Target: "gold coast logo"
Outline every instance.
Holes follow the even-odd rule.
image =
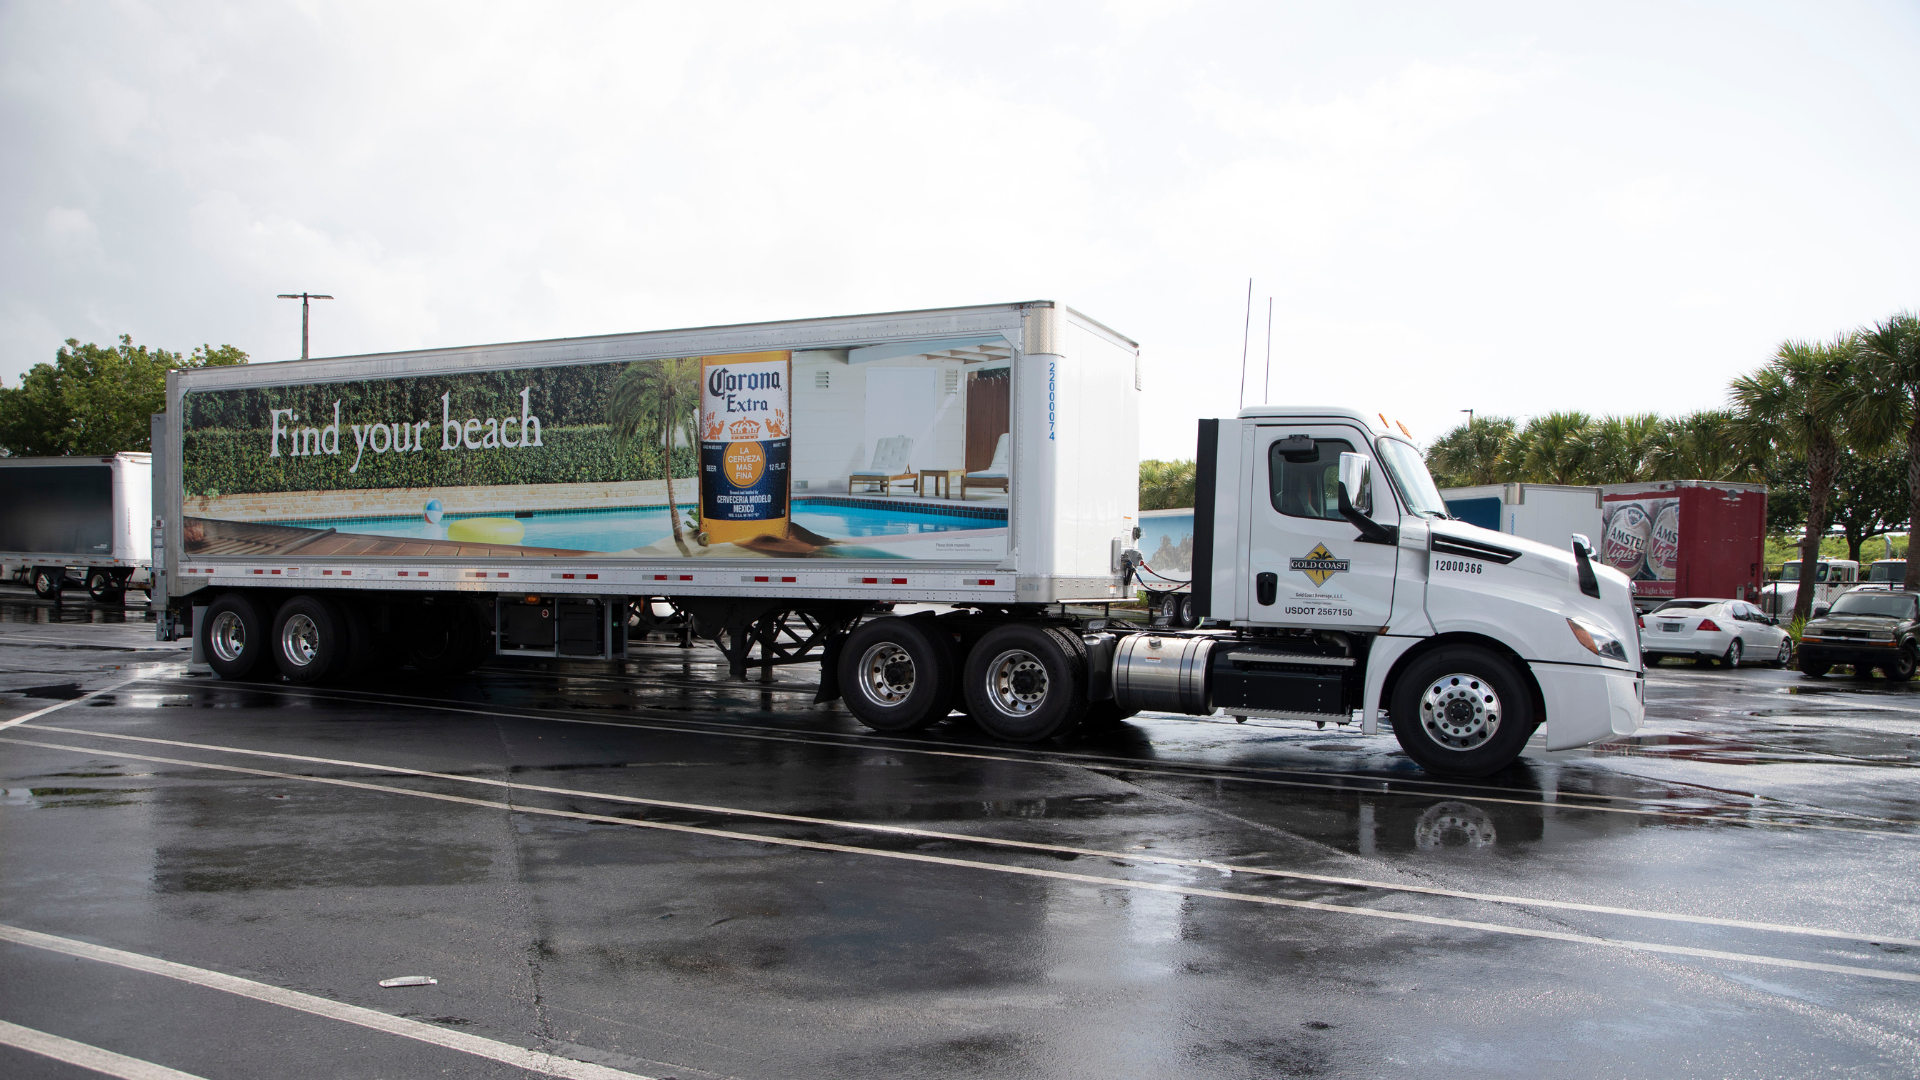
[[[1348,571],[1350,567],[1350,560],[1333,558],[1332,553],[1322,544],[1318,544],[1306,557],[1295,557],[1290,560],[1290,570],[1302,572],[1318,587],[1322,587],[1333,574]]]

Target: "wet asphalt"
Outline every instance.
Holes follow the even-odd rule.
[[[728,682],[717,652],[647,642],[626,663],[497,664],[455,681],[400,677],[355,691],[222,682],[188,671],[185,650],[154,641],[144,607],[44,602],[0,585],[0,721],[73,702],[0,733],[0,925],[174,962],[553,1056],[532,1068],[48,946],[0,939],[0,1020],[208,1078],[631,1075],[659,1077],[1912,1077],[1920,1062],[1920,684],[1665,664],[1649,675],[1649,723],[1636,737],[1590,750],[1542,753],[1487,782],[1436,781],[1410,765],[1390,737],[1273,723],[1140,717],[1110,732],[1035,749],[993,744],[956,719],[916,737],[880,737],[813,699],[813,670],[789,667],[771,684]],[[100,1074],[0,1045],[0,1077],[80,1077]],[[436,985],[382,989],[381,978],[430,975]]]

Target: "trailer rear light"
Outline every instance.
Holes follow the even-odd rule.
[[[1714,621],[1710,619],[1702,619],[1696,630],[1703,632],[1718,632],[1721,630]]]

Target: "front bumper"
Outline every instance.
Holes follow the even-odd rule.
[[[1896,658],[1901,643],[1896,641],[1877,642],[1857,641],[1811,642],[1803,640],[1796,653],[1802,663],[1821,664],[1843,664],[1859,666],[1876,666],[1893,662]]]
[[[1535,662],[1528,664],[1541,690],[1545,707],[1546,748],[1551,751],[1574,748],[1637,731],[1644,721],[1644,673],[1640,671],[1585,665],[1556,664]]]

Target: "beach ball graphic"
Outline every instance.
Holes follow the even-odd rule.
[[[1635,577],[1645,565],[1650,544],[1652,523],[1644,508],[1635,502],[1618,505],[1609,516],[1604,526],[1603,547],[1603,560],[1629,577]]]
[[[425,504],[423,517],[428,524],[438,524],[442,518],[443,512],[442,503],[437,499],[431,499]]]

